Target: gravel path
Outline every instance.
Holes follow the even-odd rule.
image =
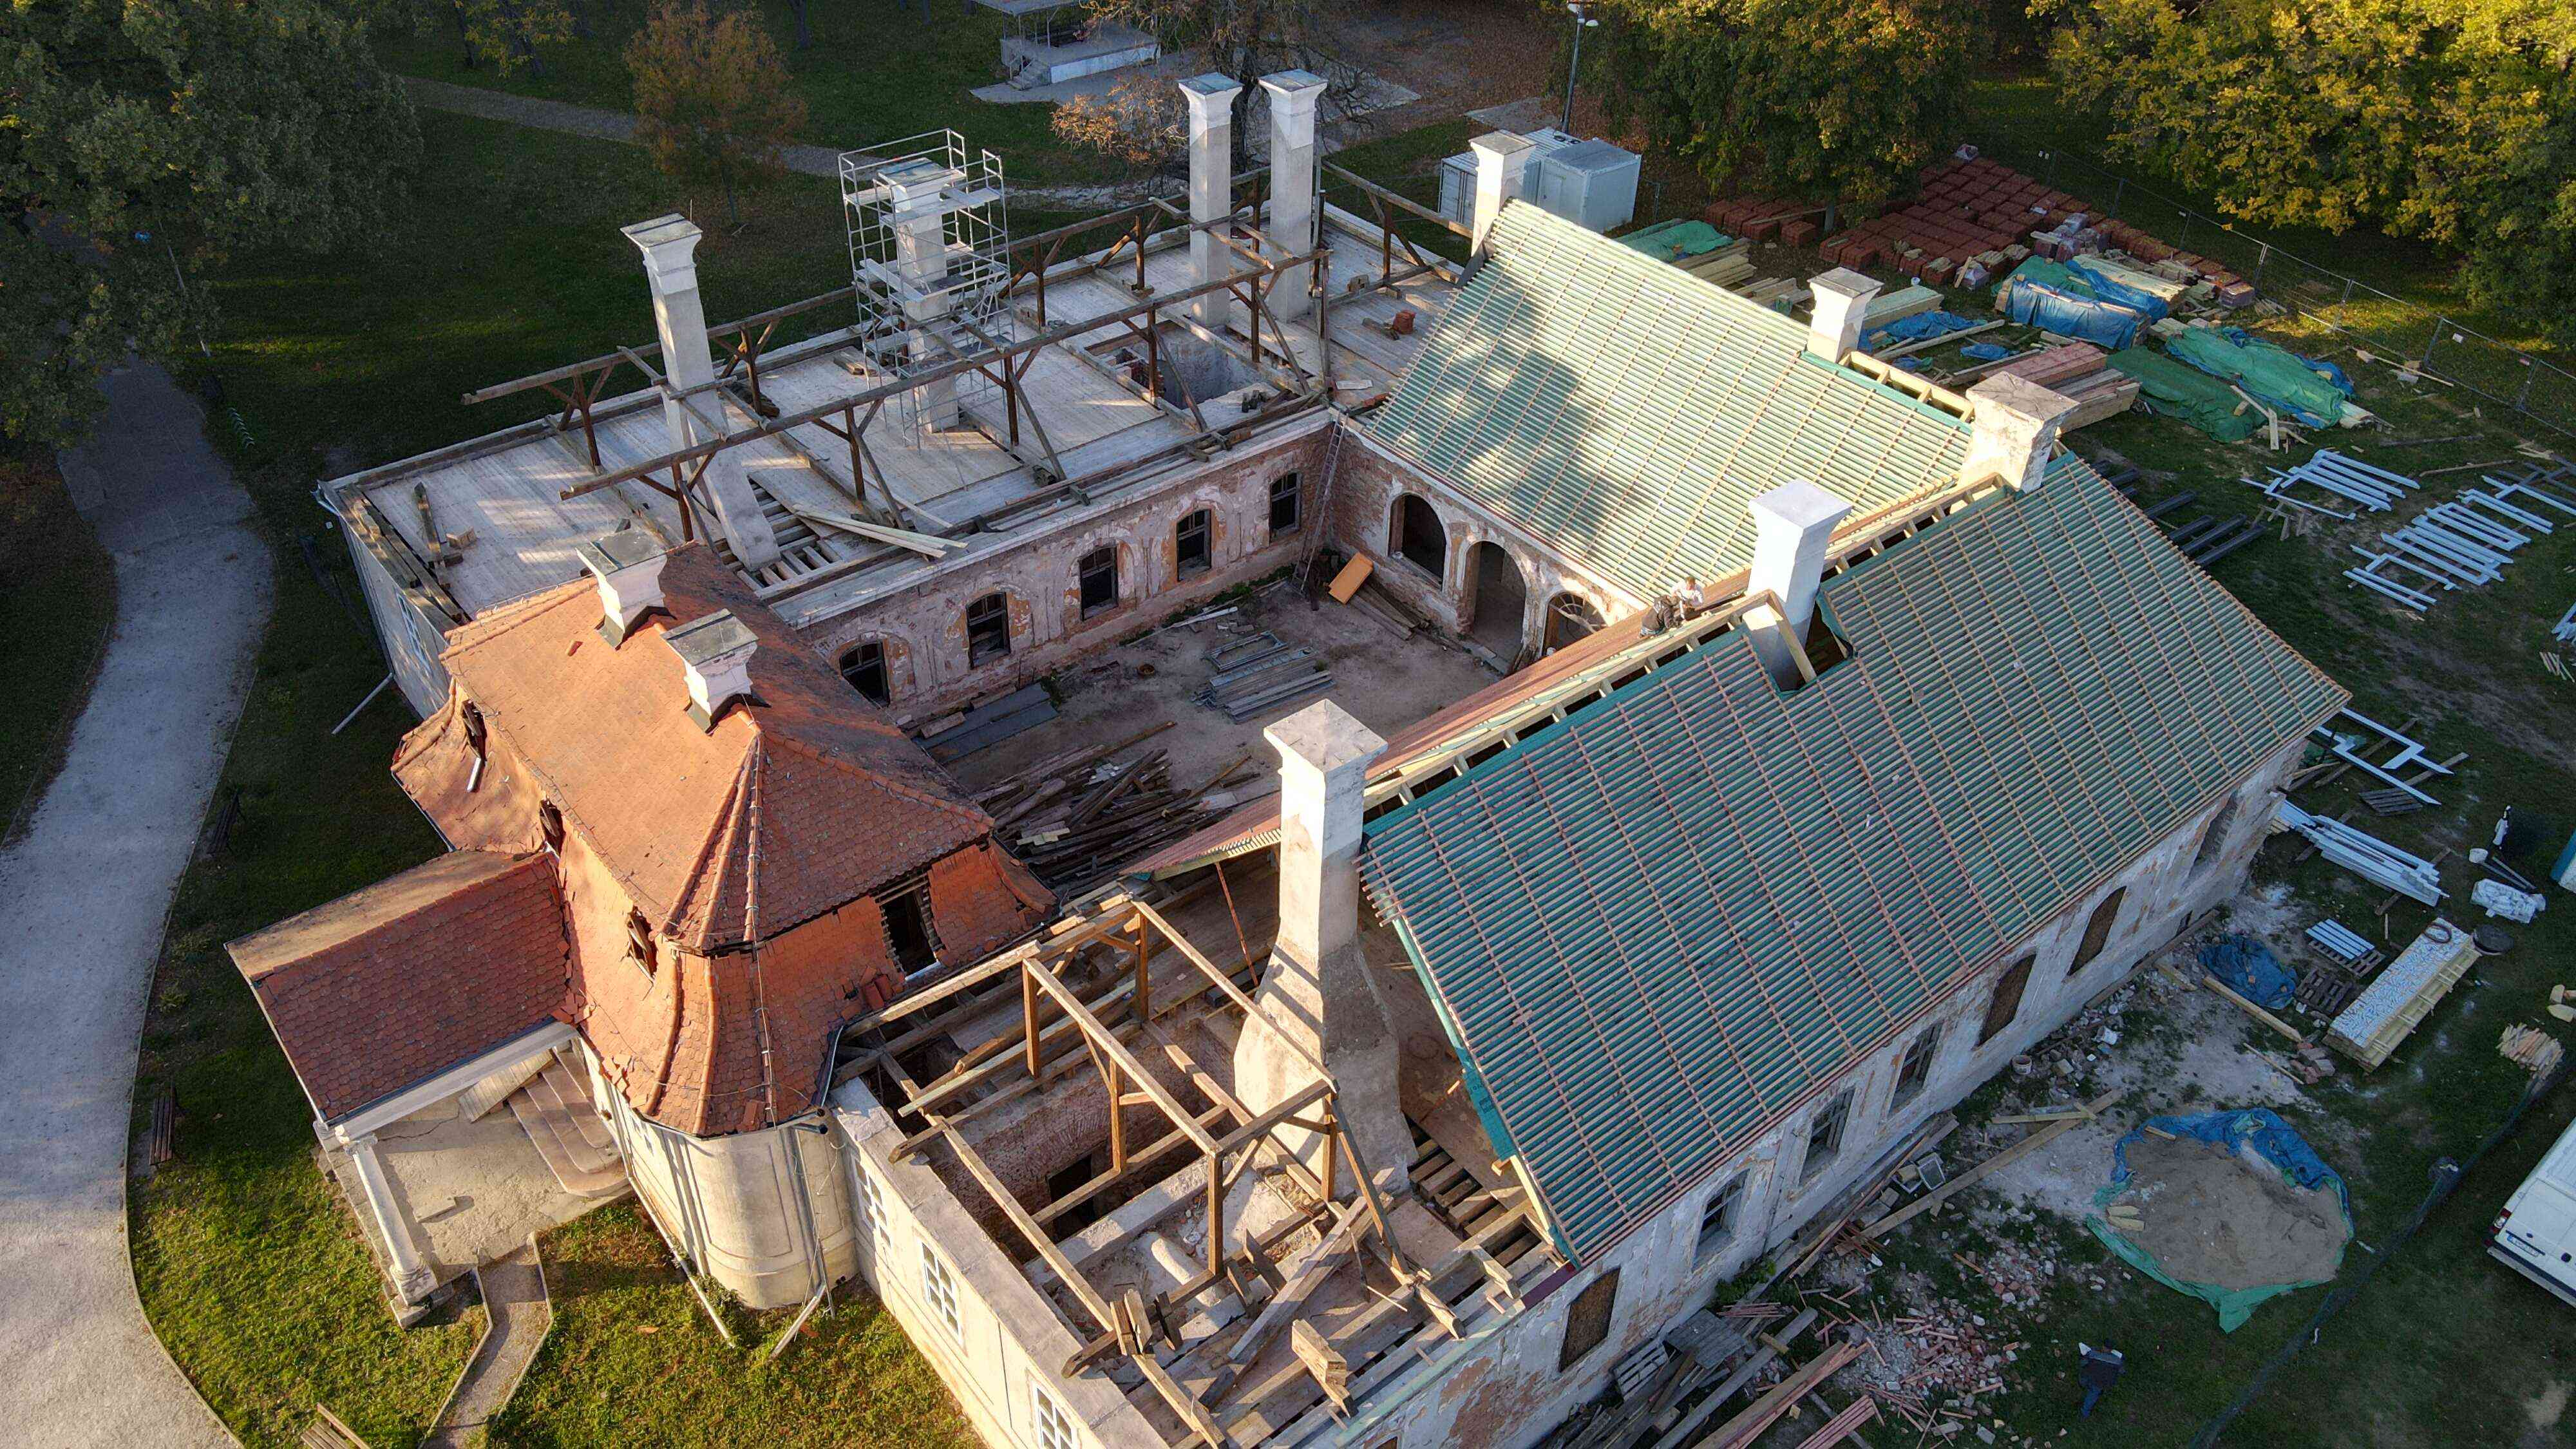
[[[31,1445],[203,1446],[233,1442],[152,1334],[136,1297],[127,1243],[125,1201],[131,1104],[139,1032],[170,903],[219,775],[270,599],[269,553],[248,524],[252,504],[204,439],[200,410],[159,367],[132,366],[105,379],[109,408],[95,441],[60,458],[73,497],[113,557],[120,593],[115,633],[62,765],[20,842],[0,856],[0,1051],[12,1067],[0,1096],[0,1330],[0,1439]],[[41,630],[46,621],[20,619],[10,627]]]

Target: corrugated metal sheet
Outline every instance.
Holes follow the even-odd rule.
[[[2345,700],[2344,693],[2266,630],[2079,461],[2063,458],[2039,493],[2001,492],[1826,583],[1824,605],[1852,655],[1801,691],[1780,693],[1741,634],[1722,638],[1371,825],[1365,878],[1381,913],[1397,923],[1481,1084],[1493,1138],[1523,1155],[1573,1253],[1590,1260],[1888,1039],[1924,1008],[2189,819]]]
[[[1747,564],[1754,536],[1744,505],[1789,478],[1810,480],[1853,502],[1861,513],[1955,479],[1968,435],[1965,421],[1862,376],[1803,355],[1807,327],[1529,205],[1514,204],[1499,219],[1491,259],[1457,297],[1370,430],[1448,478],[1489,508],[1645,597],[1665,592],[1686,573],[1711,578]]]

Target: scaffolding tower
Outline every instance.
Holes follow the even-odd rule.
[[[841,156],[839,166],[860,322],[857,344],[871,366],[891,377],[906,376],[986,352],[1008,335],[1007,295],[1010,277],[1006,190],[1000,158],[987,149],[972,153],[955,129],[943,129]],[[904,396],[920,425],[933,430],[958,425],[957,375],[925,383]]]

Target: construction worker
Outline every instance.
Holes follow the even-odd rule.
[[[1707,592],[1694,576],[1685,576],[1681,586],[1674,595],[1684,618],[1695,616],[1709,608],[1712,602]]]

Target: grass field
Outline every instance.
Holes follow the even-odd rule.
[[[70,727],[87,695],[91,675],[114,619],[116,594],[113,564],[73,505],[50,456],[0,444],[0,617],[22,622],[0,633],[0,671],[20,692],[21,707],[0,714],[0,838],[12,832],[53,774]]]
[[[885,142],[941,127],[954,127],[972,144],[1005,157],[1006,173],[1015,182],[1103,182],[1124,179],[1123,165],[1063,146],[1048,129],[1054,106],[1044,103],[993,104],[975,99],[969,92],[998,80],[999,41],[1008,23],[994,11],[935,1],[907,6],[896,0],[848,0],[810,5],[813,45],[802,52],[792,48],[793,12],[786,0],[763,0],[756,8],[778,43],[809,112],[801,140],[842,150]],[[389,67],[403,73],[620,111],[633,110],[632,80],[622,53],[651,8],[641,0],[598,0],[583,7],[594,33],[542,51],[542,65],[500,74],[487,64],[469,69],[451,30],[429,35],[380,33],[380,51]]]
[[[967,1449],[978,1442],[929,1366],[913,1351],[898,1325],[865,1292],[844,1292],[829,1315],[816,1315],[773,1363],[767,1357],[796,1310],[751,1314],[727,1299],[719,1306],[737,1343],[729,1346],[717,1333],[649,1225],[630,1201],[553,1231],[541,1242],[557,1320],[520,1392],[493,1431],[494,1442],[529,1449],[625,1445],[707,1445],[846,1446],[850,1449]]]

